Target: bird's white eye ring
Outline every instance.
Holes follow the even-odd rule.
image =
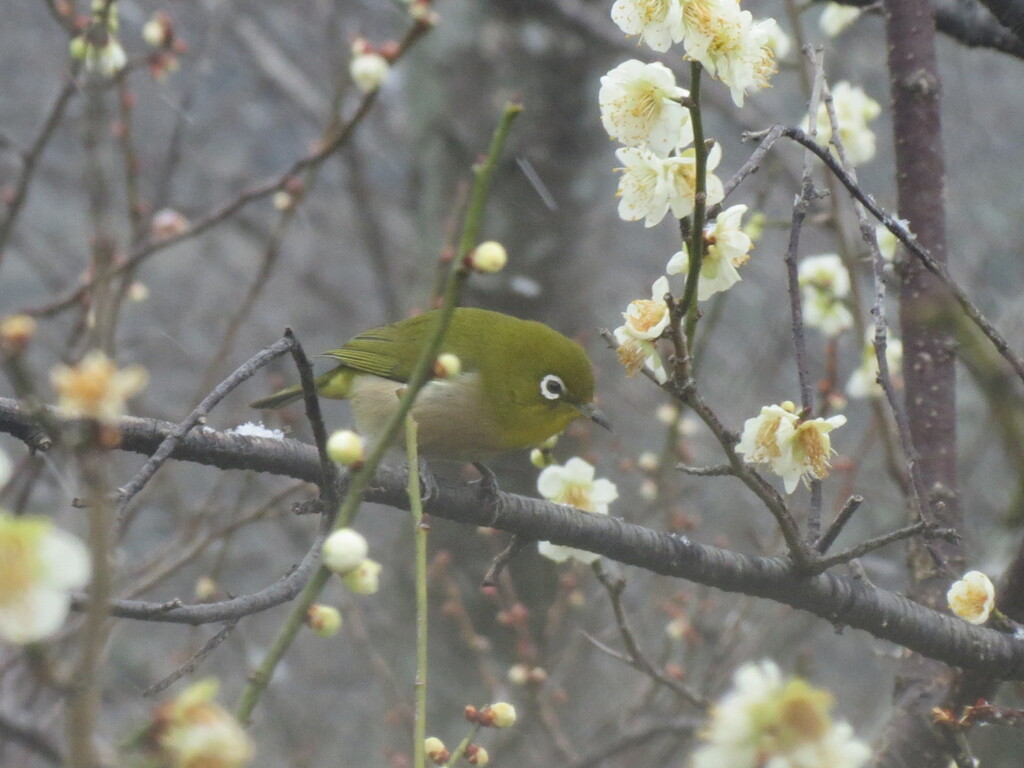
[[[557,400],[561,398],[565,391],[565,385],[561,378],[553,374],[548,374],[541,379],[540,386],[540,390],[543,397],[550,400]]]

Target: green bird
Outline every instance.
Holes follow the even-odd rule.
[[[472,308],[456,308],[440,352],[455,355],[461,363],[458,374],[430,380],[420,392],[411,411],[417,423],[419,453],[425,457],[464,462],[480,462],[503,453],[534,447],[567,428],[575,419],[586,418],[610,429],[604,414],[593,404],[594,382],[591,363],[580,345],[542,323],[520,319],[497,312]],[[340,364],[316,378],[317,392],[325,398],[350,400],[358,431],[374,445],[398,407],[400,394],[434,328],[437,310],[360,333],[340,348],[323,354]],[[250,404],[259,409],[278,408],[302,398],[301,386],[292,386]]]

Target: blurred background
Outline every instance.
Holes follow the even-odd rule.
[[[780,551],[771,516],[734,479],[681,477],[674,463],[720,464],[713,439],[690,416],[665,415],[666,397],[642,377],[628,378],[598,332],[618,326],[628,301],[646,297],[680,242],[672,220],[649,229],[616,216],[614,145],[601,128],[596,96],[601,75],[628,57],[664,61],[686,86],[688,67],[674,54],[655,56],[625,38],[609,19],[610,0],[509,0],[499,3],[438,0],[439,23],[394,68],[371,112],[342,150],[322,164],[293,209],[283,212],[265,195],[199,236],[153,254],[132,273],[116,328],[117,360],[146,365],[151,385],[133,402],[136,414],[178,422],[223,377],[290,326],[310,353],[337,347],[360,330],[428,309],[441,255],[454,239],[474,160],[483,153],[506,100],[524,104],[496,178],[482,235],[505,243],[511,258],[503,273],[474,278],[463,302],[543,321],[585,344],[595,364],[601,405],[615,426],[614,434],[574,427],[554,450],[559,462],[580,454],[620,488],[612,515],[755,554]],[[337,112],[346,119],[362,100],[347,76],[351,42],[359,35],[376,44],[401,39],[410,24],[406,5],[378,0],[121,2],[121,39],[133,68],[101,98],[100,136],[89,152],[87,98],[71,89],[0,263],[0,314],[45,307],[80,285],[89,272],[96,173],[102,174],[111,237],[122,257],[151,237],[155,225],[202,220],[314,149]],[[586,566],[556,566],[530,550],[514,561],[497,597],[481,594],[479,580],[506,537],[437,520],[432,527],[430,731],[452,745],[462,739],[464,706],[508,699],[521,711],[517,727],[482,738],[496,765],[685,765],[699,713],[587,639],[622,648],[608,596]],[[301,634],[257,709],[253,729],[259,766],[407,765],[414,675],[411,523],[401,511],[367,506],[357,521],[385,569],[379,594],[355,598],[332,582],[324,598],[341,606],[346,624],[333,640]],[[605,570],[628,579],[623,599],[630,623],[648,657],[709,697],[721,693],[737,663],[767,657],[833,691],[839,713],[869,740],[886,722],[896,648],[796,611],[606,563]],[[211,578],[219,595],[251,593],[285,573],[306,552],[317,523],[289,509],[315,491],[281,478],[171,463],[146,488],[119,554],[120,592],[143,586],[145,599],[193,601],[199,580]],[[1009,339],[1020,339],[1024,199],[1017,192],[1024,133],[1019,60],[941,39],[951,271]],[[740,284],[705,307],[697,383],[725,423],[736,430],[764,404],[798,398],[782,258],[803,157],[794,145],[781,144],[729,200],[765,214],[765,225]],[[68,79],[68,35],[49,1],[17,0],[0,4],[0,185],[8,196],[22,168],[17,152],[32,146]],[[966,372],[961,377],[961,473],[974,567],[996,575],[1014,548],[1019,470],[1005,424],[992,419],[992,402],[1011,393],[978,389]],[[794,40],[823,45],[830,81],[849,80],[882,104],[876,158],[858,170],[862,185],[890,211],[894,203],[883,23],[867,14],[834,41],[817,27],[820,8],[747,1],[755,17],[774,16]],[[111,747],[143,723],[154,700],[142,692],[186,660],[217,629],[119,621],[110,643],[101,734]],[[834,436],[836,470],[825,487],[826,519],[855,491],[867,500],[841,541],[848,543],[902,525],[905,506],[887,471],[875,410],[862,400],[841,408],[851,422]],[[769,89],[736,110],[725,87],[705,80],[705,131],[725,149],[718,175],[728,180],[754,149],[741,132],[798,122],[806,109],[795,42]],[[53,514],[70,530],[84,531],[82,513],[69,507],[78,481],[67,457],[29,458],[15,440],[0,438],[21,472],[1,501]],[[233,702],[288,611],[283,607],[244,620],[197,672],[221,678],[223,702]],[[83,353],[88,309],[79,302],[44,315],[30,361],[43,389],[48,368]],[[802,255],[844,250],[858,261],[865,255],[846,199],[819,201],[802,235]],[[0,704],[60,733],[58,707],[23,668],[0,666]],[[297,377],[284,357],[221,404],[209,424],[222,430],[257,417],[246,403]],[[187,44],[173,71],[150,73],[141,28],[159,9],[170,15],[176,37]],[[871,581],[897,591],[904,585],[902,551],[890,546],[862,563]],[[503,489],[534,495],[537,471],[522,454],[495,464]],[[861,341],[848,332],[836,345],[838,391],[860,361]],[[1019,734],[974,734],[982,760],[1021,749]],[[267,424],[310,439],[300,408]],[[814,377],[826,376],[825,339],[809,332]],[[33,766],[30,754],[0,741],[0,763]],[[126,482],[143,458],[116,458],[115,483]],[[329,427],[350,423],[345,403],[326,404]],[[245,514],[252,522],[225,536],[212,534]],[[536,671],[527,685],[508,673],[517,664]],[[798,515],[809,498],[803,490],[792,498]]]

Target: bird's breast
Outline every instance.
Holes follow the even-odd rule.
[[[483,398],[478,373],[464,373],[450,379],[430,381],[421,391],[413,408],[413,415],[417,423],[419,450],[424,457],[456,461],[484,460],[505,450],[497,422]],[[355,376],[349,396],[353,409],[357,429],[372,442],[376,442],[397,410],[405,384],[367,374]],[[404,432],[399,440],[404,445]]]

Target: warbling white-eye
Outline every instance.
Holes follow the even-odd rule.
[[[608,429],[608,421],[592,402],[595,387],[590,361],[580,345],[541,323],[481,309],[456,308],[440,351],[458,356],[461,370],[451,377],[432,379],[420,392],[411,411],[418,425],[418,446],[423,457],[457,461],[482,461],[501,453],[533,447],[563,430],[577,418],[589,418]],[[351,400],[357,429],[372,442],[381,434],[398,405],[400,393],[435,325],[436,310],[361,333],[340,348],[323,354],[341,363],[316,379],[317,390],[322,397]],[[301,387],[293,386],[250,404],[256,408],[277,408],[301,398]]]

